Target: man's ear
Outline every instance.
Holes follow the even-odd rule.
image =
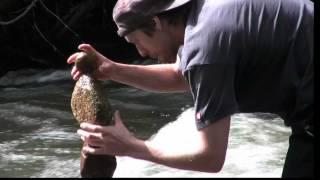
[[[155,26],[156,30],[161,31],[162,31],[163,27],[163,26],[160,19],[158,18],[160,17],[155,16],[153,19],[154,23],[155,21]]]

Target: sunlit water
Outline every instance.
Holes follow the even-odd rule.
[[[48,70],[44,71],[28,70],[9,73],[0,79],[0,177],[79,177],[79,155],[82,143],[76,132],[79,126],[74,119],[71,112],[70,101],[74,83],[70,78],[69,71],[58,71]],[[288,144],[289,128],[283,126],[283,122],[279,117],[269,114],[237,114],[232,117],[228,149],[224,168],[217,174],[179,170],[127,157],[117,157],[118,165],[114,177],[280,177]],[[145,92],[129,87],[113,83],[106,83],[110,101],[113,107],[119,110],[125,124],[139,138],[158,142],[181,152],[191,144],[194,132],[195,134],[194,113],[192,100],[190,94],[160,94]]]

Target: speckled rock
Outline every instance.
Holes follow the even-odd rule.
[[[106,91],[101,81],[95,80],[92,75],[97,66],[96,65],[94,60],[95,56],[94,54],[90,54],[82,53],[77,59],[75,64],[84,74],[79,79],[76,83],[72,94],[71,103],[71,108],[74,116],[76,120],[80,123],[85,122],[102,125],[104,126],[111,125],[112,115],[113,117],[113,111],[107,97]],[[116,159],[114,156],[104,155],[96,155],[88,154],[85,158],[81,153],[80,168],[81,177],[87,177],[91,178],[100,177],[112,177],[114,172],[116,168]],[[84,147],[87,144],[83,144]]]
[[[83,74],[76,83],[72,96],[71,105],[73,114],[76,120],[80,123],[85,122],[103,125],[110,125],[111,120],[113,114],[112,109],[108,101],[101,81],[95,80],[89,76]]]

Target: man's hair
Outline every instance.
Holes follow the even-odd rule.
[[[188,3],[184,5],[168,11],[166,11],[156,15],[160,19],[166,21],[171,25],[177,25],[181,23],[183,23],[183,25],[186,25],[186,20],[187,22],[188,17],[191,7],[190,3]],[[140,29],[141,30],[149,36],[152,36],[155,29],[156,24],[154,20],[152,18],[148,23],[144,24]]]

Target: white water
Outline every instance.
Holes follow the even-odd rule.
[[[229,146],[224,167],[219,173],[207,173],[179,170],[163,166],[148,162],[126,157],[118,157],[118,167],[115,173],[115,177],[281,177],[282,169],[288,145],[287,141],[290,131],[288,128],[281,126],[281,120],[277,118],[266,122],[260,119],[250,116],[250,114],[237,114],[232,117],[229,142]],[[150,140],[170,147],[177,152],[181,152],[193,144],[196,131],[195,124],[193,120],[194,114],[193,108],[189,108],[180,115],[176,121],[169,123],[157,132]]]
[[[71,92],[74,84],[70,77],[70,71],[62,71],[48,70],[44,71],[30,70],[9,73],[0,79],[0,177],[79,177],[79,156],[81,145],[81,139],[75,134],[78,126],[72,116],[70,105]],[[225,163],[222,171],[216,174],[179,170],[127,157],[117,157],[118,165],[114,177],[281,177],[282,168],[288,145],[288,139],[290,132],[289,128],[284,127],[282,120],[275,116],[260,114],[237,114],[232,117],[229,144]],[[109,96],[112,106],[120,110],[122,116],[129,129],[140,137],[149,138],[159,144],[163,144],[179,152],[184,150],[194,143],[194,134],[196,130],[193,118],[194,114],[190,96],[175,94],[154,94],[127,87],[108,85],[109,89]]]

